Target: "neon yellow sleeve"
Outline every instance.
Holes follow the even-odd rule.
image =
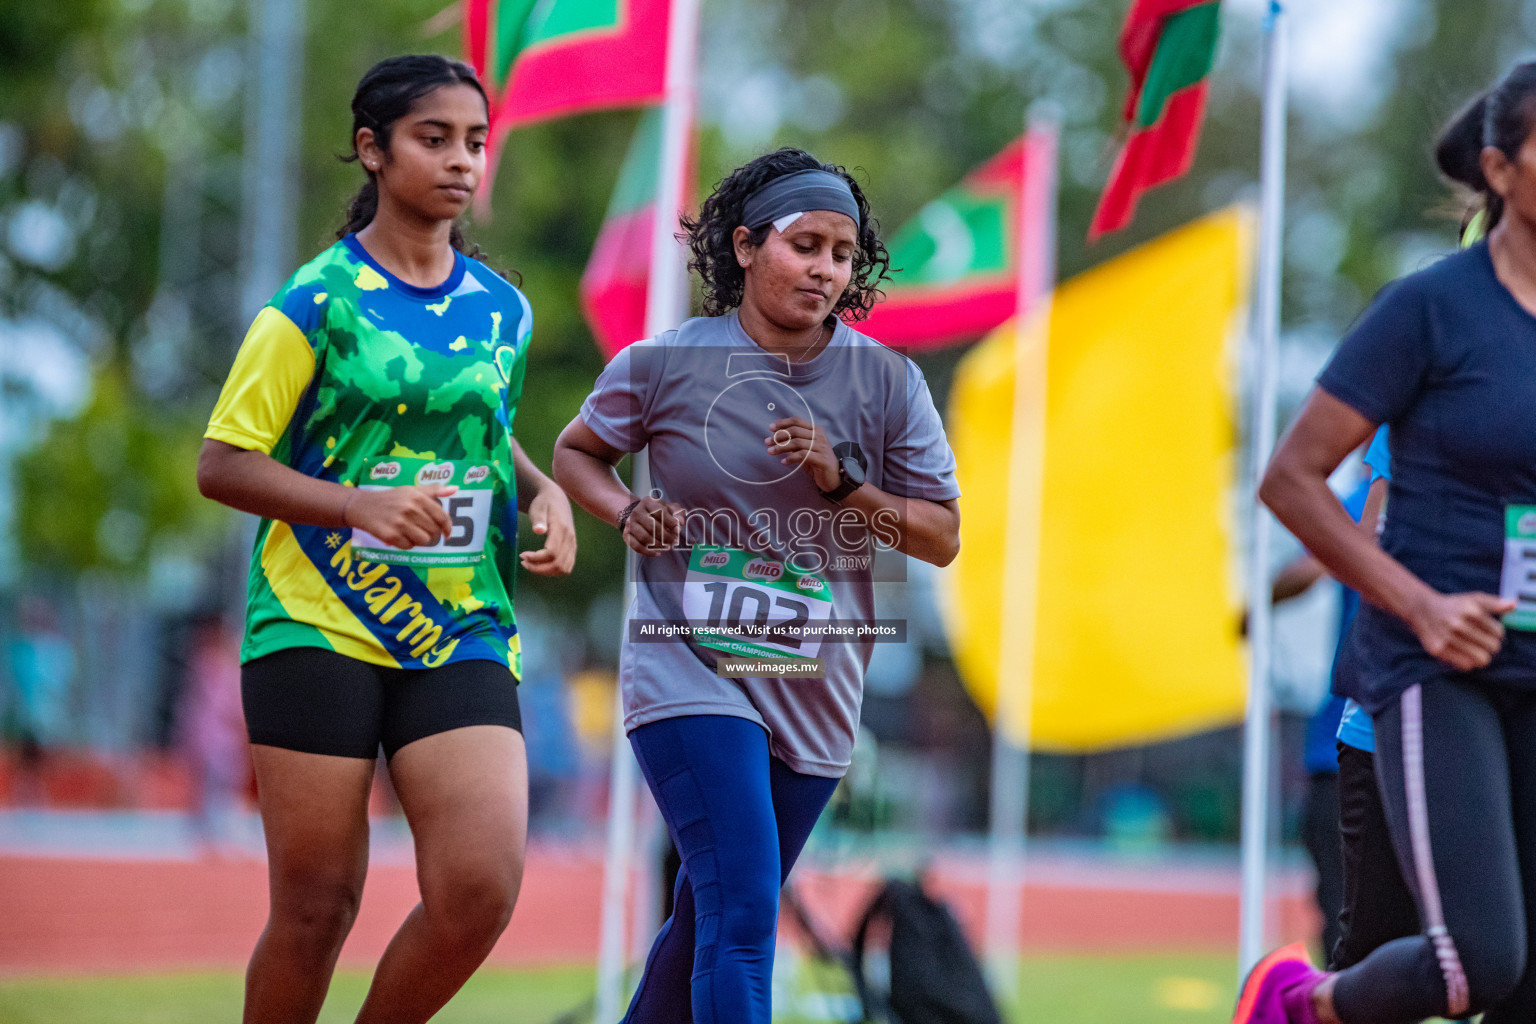
[[[238,447],[269,454],[286,429],[315,371],[315,355],[306,336],[282,311],[272,307],[264,307],[254,320],[240,348],[204,436]]]

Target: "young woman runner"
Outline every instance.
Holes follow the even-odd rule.
[[[1419,933],[1419,910],[1397,863],[1374,769],[1375,740],[1371,719],[1354,699],[1346,700],[1337,733],[1340,834],[1344,883],[1338,942],[1328,949],[1328,969],[1336,971],[1356,964],[1387,941]],[[1371,493],[1362,522],[1372,537],[1377,537],[1391,471],[1388,428],[1384,425],[1377,430],[1363,459],[1370,472]],[[1479,150],[1484,125],[1473,108],[1454,122],[1442,137],[1438,150],[1448,154]],[[1462,232],[1462,248],[1483,239],[1480,209],[1470,214]],[[1519,1015],[1519,1008],[1507,1004],[1499,1010],[1506,1020],[1530,1020],[1530,1014]],[[1349,681],[1338,681],[1334,688],[1341,693],[1350,690]]]
[[[663,925],[626,1018],[630,1024],[766,1024],[780,887],[850,760],[870,646],[868,631],[847,641],[839,629],[868,628],[873,617],[872,557],[875,538],[914,557],[946,565],[959,549],[954,460],[922,375],[910,360],[849,328],[875,301],[888,260],[862,192],[848,173],[791,148],[754,160],[724,179],[685,228],[705,289],[704,315],[615,356],[556,445],[555,477],[584,509],[620,530],[629,547],[643,556],[620,669],[626,729],[682,860],[672,917]],[[648,447],[655,490],[636,497],[612,469],[624,454]]]
[[[488,104],[471,68],[443,57],[411,56],[382,61],[364,76],[352,101],[354,154],[368,175],[336,243],[297,271],[254,319],[208,427],[197,475],[204,495],[262,517],[251,566],[242,687],[270,864],[270,915],[247,973],[245,1022],[314,1022],[362,893],[368,854],[368,794],[380,745],[414,838],[422,900],[391,940],[357,1019],[362,1022],[426,1021],[450,998],[482,961],[507,923],[520,886],[526,831],[526,764],[516,689],[521,647],[511,607],[519,508],[528,513],[545,545],[520,556],[524,569],[549,576],[570,571],[576,547],[569,506],[561,490],[530,463],[512,435],[531,329],[531,310],[520,292],[468,253],[456,226],[483,173]]]
[[[1440,168],[1483,193],[1489,237],[1386,289],[1341,345],[1268,470],[1261,496],[1310,551],[1365,599],[1343,656],[1352,663],[1352,695],[1373,718],[1377,771],[1389,830],[1418,905],[1424,933],[1388,942],[1345,971],[1318,973],[1295,946],[1263,960],[1244,986],[1236,1021],[1396,1024],[1486,1011],[1485,1021],[1504,1023],[1530,1005],[1536,973],[1528,968],[1536,930],[1536,632],[1536,592],[1536,426],[1536,81],[1536,62],[1518,65],[1467,113],[1484,128],[1472,147],[1440,146]],[[1354,526],[1325,487],[1327,474],[1381,423],[1390,423],[1394,472],[1386,528],[1380,548]]]

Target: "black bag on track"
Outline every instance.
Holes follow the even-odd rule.
[[[890,879],[872,901],[860,921],[853,941],[853,972],[866,1021],[900,1024],[1001,1024],[1000,1013],[986,985],[981,968],[953,914],[946,905],[927,896],[920,884]],[[869,981],[865,957],[873,928],[889,929],[890,993],[879,993]]]

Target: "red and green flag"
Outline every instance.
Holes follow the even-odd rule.
[[[506,131],[522,125],[590,110],[648,104],[662,99],[665,89],[670,0],[463,0],[464,52],[486,88],[491,101],[491,137],[488,148],[493,160]],[[490,166],[482,184],[482,195],[487,194],[495,169]]]
[[[621,168],[618,180],[590,259],[580,281],[580,298],[584,316],[606,359],[645,335],[647,296],[651,250],[655,223],[658,174],[662,140],[662,109],[653,107],[643,112]]]
[[[1219,0],[1134,0],[1120,39],[1120,53],[1132,79],[1124,113],[1128,133],[1092,222],[1090,239],[1122,228],[1132,221],[1140,194],[1185,174],[1193,163],[1203,118],[1208,78],[1214,62],[1219,30]]]
[[[892,236],[888,246],[893,270],[890,281],[883,286],[886,297],[857,329],[884,343],[906,349],[934,348],[980,337],[1019,312],[1020,255],[1027,257],[1051,235],[1046,224],[1024,224],[1020,206],[1026,176],[1043,172],[1038,160],[1046,158],[1040,139],[1032,134],[1016,141],[931,202]]]

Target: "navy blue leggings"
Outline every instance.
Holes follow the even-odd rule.
[[[770,1024],[770,992],[780,888],[839,780],[797,773],[770,755],[765,729],[748,719],[723,716],[688,716],[657,721],[634,729],[629,737],[647,783],[683,862],[675,890],[674,913],[661,927],[625,1020],[627,1024]]]

